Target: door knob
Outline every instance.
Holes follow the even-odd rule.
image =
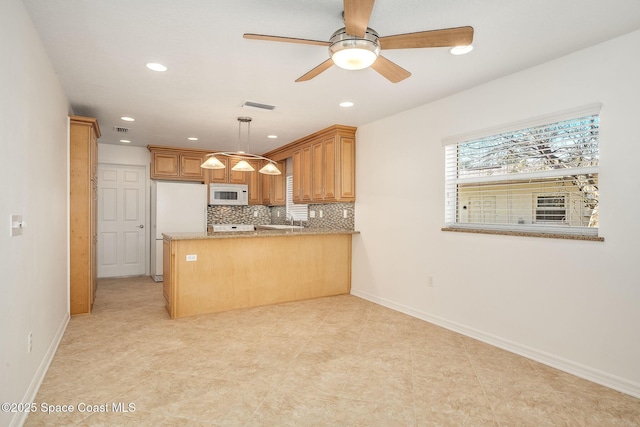
[[[139,228],[144,228],[144,224],[143,226],[142,224],[137,227]]]

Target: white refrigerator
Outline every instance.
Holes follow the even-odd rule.
[[[162,281],[163,269],[163,240],[162,233],[175,232],[206,232],[207,218],[207,185],[196,183],[186,183],[153,181],[151,191],[151,276],[156,283]]]

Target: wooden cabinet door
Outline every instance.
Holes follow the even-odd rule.
[[[264,174],[260,174],[261,186],[261,204],[266,205],[270,205],[271,203],[272,180],[273,180],[271,175]],[[267,162],[266,161],[262,163],[263,167]]]
[[[307,203],[311,201],[312,186],[311,179],[312,174],[311,167],[312,163],[311,148],[310,146],[306,146],[293,153],[293,186],[292,190],[294,203]]]
[[[218,183],[227,183],[228,181],[229,162],[229,158],[225,156],[217,156],[218,160],[224,164],[226,168],[220,169],[209,169],[209,182]]]
[[[311,146],[306,147],[302,148],[301,183],[301,202],[306,203],[310,202],[312,199],[311,177],[312,169],[312,163]]]
[[[281,173],[280,175],[271,176],[270,204],[274,206],[282,206],[286,204],[286,161],[280,161],[277,166]]]
[[[228,167],[224,170],[228,170],[228,183],[237,184],[247,184],[248,177],[245,175],[249,174],[241,171],[233,171],[232,169],[240,160],[238,159],[230,158],[228,163]]]
[[[189,179],[196,180],[204,181],[204,169],[200,167],[204,160],[202,156],[194,155],[180,155],[180,177]]]
[[[311,144],[311,195],[311,199],[315,201],[322,201],[324,197],[324,166],[323,141],[321,140]]]
[[[157,178],[163,179],[172,178],[180,178],[179,168],[180,166],[179,158],[179,154],[175,153],[166,153],[154,152],[152,158],[152,164],[151,177],[152,179]]]
[[[90,213],[90,248],[89,252],[90,262],[90,312],[94,304],[97,288],[97,242],[98,238],[97,231],[97,219],[98,215],[97,198],[97,189],[98,185],[97,180],[97,158],[98,148],[95,130],[91,128],[90,156],[91,168],[91,183],[90,198],[91,202]]]
[[[336,196],[339,200],[346,201],[355,201],[355,138],[349,137],[340,137],[339,150],[339,160],[338,164],[339,170],[338,176],[339,180],[338,186],[339,190]]]
[[[323,192],[323,199],[326,201],[335,200],[336,198],[336,137],[332,137],[323,139],[323,153],[324,157],[322,165],[322,174],[324,179]]]
[[[263,175],[258,172],[262,166],[262,162],[259,160],[249,160],[248,163],[254,168],[254,172],[245,172],[246,179],[248,186],[248,205],[258,205],[262,204],[262,181],[261,176]]]
[[[97,282],[97,140],[100,135],[97,119],[75,116],[71,116],[70,120],[69,139],[70,150],[69,155],[69,214],[71,225],[69,239],[69,248],[70,258],[69,265],[70,287],[69,291],[70,305],[70,315],[90,313],[95,298]]]
[[[302,178],[302,150],[297,150],[293,153],[292,160],[292,198],[294,203],[298,203],[301,202],[301,198]]]
[[[182,149],[174,147],[154,146],[147,146],[151,154],[151,166],[150,175],[151,179],[160,180],[172,180],[202,182],[209,183],[210,174],[206,170],[200,167],[206,158],[206,152],[192,149]]]

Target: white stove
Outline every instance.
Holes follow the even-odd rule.
[[[249,231],[254,231],[255,229],[254,225],[248,224],[213,224],[213,232],[228,232]]]

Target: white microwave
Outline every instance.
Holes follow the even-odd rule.
[[[226,184],[210,183],[209,201],[209,205],[216,205],[239,206],[248,205],[248,185],[244,184]]]

